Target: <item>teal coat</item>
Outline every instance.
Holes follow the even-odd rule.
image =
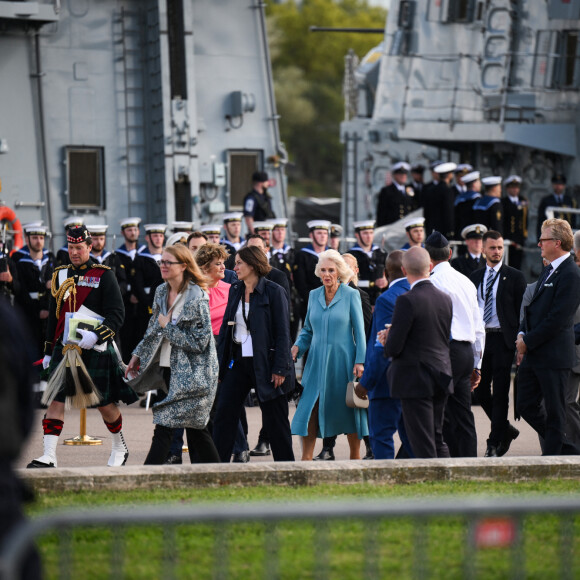
[[[364,364],[366,345],[363,316],[360,296],[357,290],[341,283],[332,302],[327,307],[323,287],[318,288],[310,292],[307,313],[303,328],[295,344],[299,347],[298,358],[308,350],[308,356],[302,380],[304,390],[292,422],[292,434],[306,436],[311,413],[317,400],[319,400],[319,437],[326,437],[346,433],[357,433],[360,439],[369,433],[366,410],[347,408],[345,401],[347,383],[353,379],[353,368],[356,363]]]

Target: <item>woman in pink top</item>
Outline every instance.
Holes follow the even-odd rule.
[[[224,247],[218,244],[212,243],[206,243],[199,248],[195,255],[195,259],[198,265],[208,280],[209,305],[212,329],[215,338],[219,334],[225,310],[227,305],[230,285],[223,281],[225,270],[225,264],[228,254]]]

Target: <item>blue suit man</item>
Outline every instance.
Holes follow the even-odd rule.
[[[403,251],[398,250],[390,253],[386,262],[387,274],[389,281],[389,288],[379,296],[376,302],[364,367],[364,373],[360,380],[360,384],[368,393],[369,402],[368,415],[370,443],[375,459],[394,459],[395,454],[393,435],[398,429],[401,440],[409,455],[413,457],[404,427],[400,400],[390,396],[390,390],[387,382],[386,373],[390,363],[390,359],[384,357],[384,348],[377,339],[377,333],[385,328],[385,323],[390,325],[397,297],[409,291],[410,287],[401,270]]]

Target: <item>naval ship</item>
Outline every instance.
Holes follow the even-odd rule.
[[[253,171],[268,171],[274,212],[288,216],[284,167],[287,156],[280,138],[267,39],[264,5],[260,0],[58,0],[14,1],[0,0],[0,218],[4,232],[12,234],[12,250],[22,244],[21,224],[42,220],[52,233],[52,248],[57,249],[64,241],[63,220],[70,215],[82,215],[89,224],[109,224],[109,234],[119,234],[119,220],[133,215],[150,222],[192,221],[197,224],[218,221],[224,212],[241,209],[244,195],[250,190]]]

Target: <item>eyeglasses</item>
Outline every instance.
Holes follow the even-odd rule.
[[[540,238],[539,240],[538,238],[538,243],[540,243],[540,244],[546,241],[559,241],[558,239],[554,238]]]
[[[159,262],[160,266],[170,267],[169,266],[177,264],[182,264],[182,262],[174,261],[162,260]]]

